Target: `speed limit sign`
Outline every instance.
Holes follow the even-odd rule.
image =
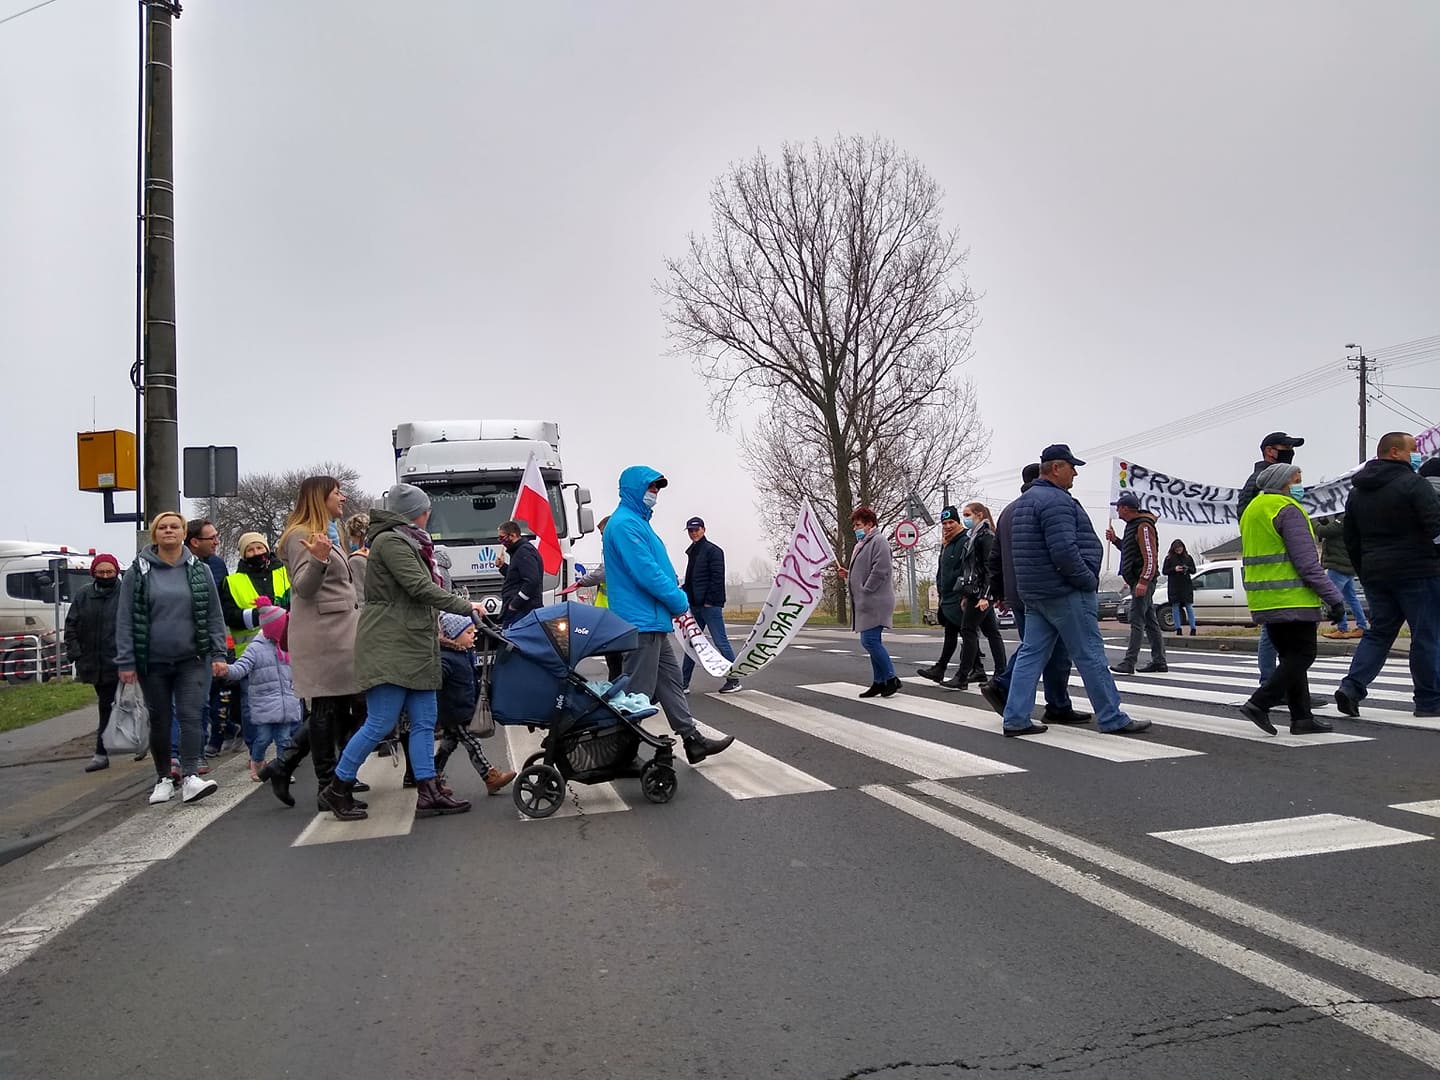
[[[909,520],[904,520],[897,525],[894,535],[895,542],[902,548],[912,548],[918,544],[919,538],[919,531],[914,522]]]

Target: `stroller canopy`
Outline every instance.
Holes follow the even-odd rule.
[[[505,637],[524,655],[558,677],[575,668],[581,660],[608,652],[630,651],[639,643],[636,628],[607,609],[587,604],[568,601],[539,609],[526,615],[505,630]]]

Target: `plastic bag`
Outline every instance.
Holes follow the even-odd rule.
[[[139,683],[122,683],[118,687],[111,716],[104,733],[103,741],[107,751],[115,753],[140,753],[148,749],[150,740],[150,723],[149,712]]]
[[[470,726],[470,730],[479,738],[489,738],[495,735],[496,729],[495,721],[488,706],[488,702],[483,694],[478,696],[474,712]]]

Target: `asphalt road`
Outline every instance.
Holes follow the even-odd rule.
[[[218,769],[222,792],[199,806],[136,807],[0,869],[0,1077],[471,1077],[937,1078],[1014,1073],[1105,1078],[1428,1078],[1440,1069],[1440,945],[1434,932],[1440,732],[1411,726],[1404,669],[1388,670],[1363,723],[1336,720],[1339,737],[1264,737],[1225,706],[1246,694],[1254,656],[1176,651],[1169,674],[1124,680],[1127,701],[1157,724],[1136,738],[1061,728],[1034,740],[1005,739],[979,697],[912,682],[887,705],[855,699],[869,668],[852,634],[816,629],[739,694],[720,698],[698,674],[694,712],[741,743],[695,770],[680,764],[679,794],[668,806],[646,804],[633,781],[585,789],[555,819],[522,822],[509,798],[488,798],[466,762],[451,763],[451,785],[479,803],[468,816],[412,821],[413,798],[383,758],[366,763],[375,815],[365,828],[315,819],[311,779],[289,811],[244,779],[238,758]],[[902,674],[931,659],[936,638],[902,631],[892,637]]]

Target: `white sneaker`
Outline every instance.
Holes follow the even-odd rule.
[[[173,799],[175,794],[175,783],[170,777],[164,777],[157,782],[148,800],[153,805],[165,803]]]
[[[185,777],[182,784],[182,802],[188,803],[205,798],[217,790],[218,785],[215,781],[206,779],[193,774]]]

